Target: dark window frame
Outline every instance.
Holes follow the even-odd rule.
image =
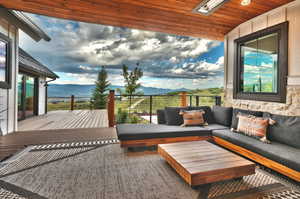
[[[288,21],[280,24],[262,30],[245,36],[237,39],[234,42],[235,47],[235,51],[234,56],[235,56],[234,67],[234,81],[233,98],[236,99],[249,100],[262,101],[286,103],[286,92],[288,69]],[[241,86],[242,67],[241,50],[241,46],[246,42],[268,35],[274,33],[278,33],[278,78],[277,84],[278,89],[276,93],[269,93],[263,92],[259,93],[251,92],[243,92]]]
[[[23,110],[22,117],[17,119],[19,120],[17,121],[21,121],[27,119],[31,117],[38,116],[39,110],[39,85],[40,77],[34,74],[27,71],[28,72],[21,70],[20,69],[19,74],[22,75],[22,94],[21,98],[22,104],[22,112]],[[25,114],[26,108],[24,104],[25,100],[26,87],[23,86],[26,84],[25,77],[29,77],[34,78],[34,101],[33,108],[34,106],[33,115],[31,116],[26,116]]]
[[[12,63],[11,58],[12,56],[11,39],[7,36],[1,33],[0,34],[0,41],[6,43],[6,78],[5,76],[6,81],[0,81],[0,88],[5,89],[11,89],[11,85],[12,77],[11,79],[12,73],[11,75],[12,67]]]

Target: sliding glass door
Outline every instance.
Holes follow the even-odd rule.
[[[18,79],[18,119],[21,120],[32,116],[36,114],[37,110],[36,111],[37,99],[36,84],[37,80],[36,78],[28,75],[23,74],[19,74]]]

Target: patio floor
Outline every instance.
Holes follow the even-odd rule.
[[[114,128],[108,128],[107,110],[77,110],[75,111],[52,111],[45,115],[30,118],[23,121],[19,122],[19,131],[5,136],[0,136],[0,161],[9,157],[21,150],[30,145],[35,145],[52,144],[61,143],[80,142],[116,139],[117,136]]]
[[[65,129],[86,128],[97,128],[108,127],[108,123],[107,112],[106,110],[77,110],[73,111],[63,110],[58,111],[51,111],[44,115],[35,117],[29,118],[18,123],[18,131],[46,130],[59,129]]]

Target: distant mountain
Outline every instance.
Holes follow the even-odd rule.
[[[95,88],[95,85],[86,85],[66,84],[50,84],[48,88],[48,97],[68,97],[72,95],[79,97],[90,97],[94,88]],[[172,92],[184,91],[188,91],[190,90],[185,88],[175,89],[168,89],[152,87],[145,87],[143,86],[138,90],[144,93],[146,95],[157,95],[164,94]],[[123,89],[125,88],[121,86],[112,85],[111,84],[110,89],[115,90],[118,88]]]

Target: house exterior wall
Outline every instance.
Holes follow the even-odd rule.
[[[17,92],[17,86],[16,81],[17,83],[18,63],[18,56],[16,56],[18,53],[18,29],[14,26],[6,21],[2,19],[0,19],[0,32],[5,35],[9,37],[12,41],[12,57],[11,55],[12,66],[11,71],[12,69],[12,88],[10,89],[1,89],[0,87],[0,126],[2,131],[2,135],[5,135],[14,131],[17,129],[17,95],[16,90]]]
[[[225,95],[225,106],[232,106],[238,108],[267,111],[275,114],[292,115],[300,115],[300,33],[300,0],[293,1],[295,2],[287,4],[248,21],[233,29],[225,38],[225,81],[224,85]],[[234,40],[238,38],[274,25],[281,23],[289,20],[289,52],[288,63],[287,92],[286,103],[276,103],[257,101],[233,99],[233,87],[234,65]]]
[[[45,107],[46,97],[46,89],[45,84],[46,78],[42,77],[40,77],[39,80],[39,94],[38,98],[39,103],[38,108],[38,115],[42,115],[46,113]]]

